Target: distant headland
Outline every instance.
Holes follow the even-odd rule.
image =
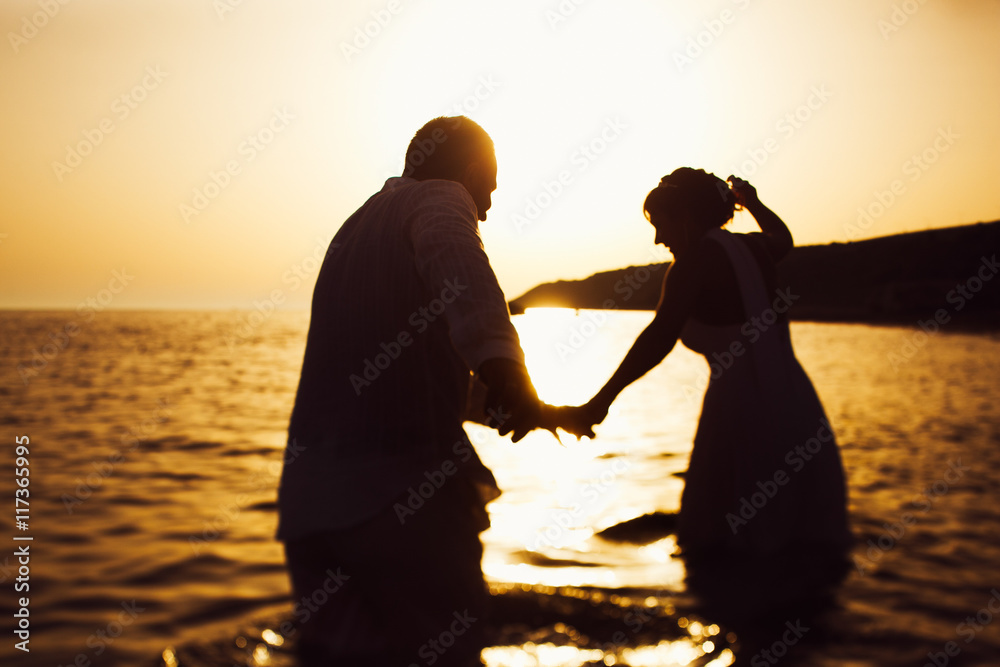
[[[936,317],[968,328],[1000,329],[1000,221],[996,221],[894,235],[855,242],[796,247],[778,266],[779,286],[789,288],[798,297],[789,313],[794,320],[914,325]],[[584,309],[654,310],[668,263],[629,267],[595,274],[582,280],[560,281],[539,285],[510,302],[511,313],[522,313],[528,307],[566,307]]]

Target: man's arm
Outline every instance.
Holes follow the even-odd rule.
[[[470,369],[476,371],[488,388],[486,408],[488,423],[504,435],[512,431],[516,442],[537,423],[538,399],[527,373],[518,335],[511,322],[506,300],[484,250],[478,230],[478,214],[474,201],[462,185],[448,181],[433,181],[422,185],[424,190],[415,208],[410,230],[418,272],[432,292],[448,289],[450,301],[444,311],[453,344]]]
[[[501,436],[511,432],[513,442],[517,442],[533,429],[539,427],[542,417],[542,406],[525,367],[523,363],[500,357],[486,360],[480,367],[478,374],[488,389],[484,406],[487,425],[497,429]]]

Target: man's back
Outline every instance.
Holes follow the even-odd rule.
[[[345,222],[333,241],[317,280],[301,379],[289,430],[290,446],[281,489],[281,539],[349,524],[381,509],[410,484],[419,483],[422,473],[450,459],[468,466],[472,475],[487,474],[469,446],[461,425],[470,371],[491,357],[519,358],[522,353],[501,292],[481,245],[474,201],[461,184],[442,180],[420,181],[394,178]]]
[[[418,130],[407,148],[404,173],[413,178],[394,178],[347,220],[333,240],[317,281],[301,379],[291,420],[279,495],[279,539],[283,541],[294,598],[308,609],[301,617],[296,605],[297,651],[302,665],[356,664],[405,665],[420,659],[430,639],[468,618],[445,654],[434,658],[441,667],[480,665],[480,651],[485,642],[490,597],[481,566],[483,547],[479,534],[490,525],[485,505],[499,493],[491,473],[481,464],[462,427],[471,369],[488,385],[486,403],[501,434],[512,432],[514,441],[539,424],[540,408],[504,298],[482,246],[477,221],[486,219],[496,187],[497,165],[493,141],[480,126],[466,117],[434,118]]]

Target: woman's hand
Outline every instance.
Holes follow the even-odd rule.
[[[759,202],[755,187],[750,184],[745,180],[730,174],[727,180],[732,184],[732,191],[736,199],[737,204],[745,208],[752,204]]]
[[[569,406],[551,407],[550,425],[553,429],[557,427],[579,438],[584,437],[592,438],[596,437],[592,427],[603,421],[607,414],[607,408],[602,408],[592,401],[580,406]]]
[[[755,188],[742,178],[731,175],[728,179],[732,186],[732,190],[738,204],[748,211],[753,216],[763,233],[770,255],[775,261],[779,261],[789,253],[794,246],[794,242],[791,234],[784,222],[772,211],[760,202]]]

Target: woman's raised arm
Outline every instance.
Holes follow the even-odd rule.
[[[785,223],[772,211],[760,201],[755,188],[743,179],[731,175],[728,180],[732,185],[732,189],[738,204],[750,212],[761,229],[765,242],[774,261],[778,261],[787,255],[794,246],[792,235]]]

